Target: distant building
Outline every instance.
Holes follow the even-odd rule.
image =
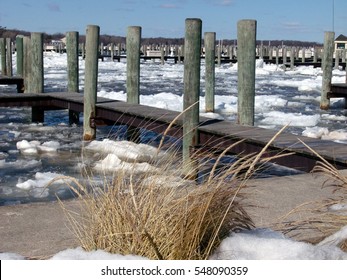
[[[46,51],[50,51],[61,52],[65,50],[66,41],[66,37],[65,37],[60,40],[52,40],[51,43],[47,44],[45,44],[44,49]]]
[[[340,49],[347,49],[347,36],[345,36],[341,34],[341,35],[338,36],[335,40],[335,50]]]

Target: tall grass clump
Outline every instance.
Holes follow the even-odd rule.
[[[323,158],[311,148],[306,145],[306,147],[316,154],[320,159],[312,172],[319,173],[327,177],[325,184],[321,187],[330,187],[333,194],[333,198],[321,201],[312,201],[299,206],[286,215],[282,223],[278,224],[275,228],[288,235],[295,237],[296,239],[322,245],[327,244],[333,244],[339,247],[347,253],[347,234],[343,232],[347,230],[347,177],[339,170]],[[305,213],[305,217],[301,219],[301,213]],[[342,232],[340,235],[336,233]]]
[[[161,142],[158,149],[157,156],[151,160],[151,168],[137,172],[141,160],[134,160],[128,163],[126,168],[118,170],[112,174],[105,175],[104,186],[97,191],[91,191],[77,182],[78,186],[77,193],[81,202],[81,214],[67,212],[74,231],[80,241],[82,247],[87,251],[101,249],[111,253],[127,255],[138,255],[151,259],[170,260],[207,259],[211,254],[231,232],[253,227],[253,222],[243,208],[242,190],[258,165],[270,160],[262,157],[267,147],[261,152],[255,155],[243,156],[228,164],[222,164],[222,159],[231,148],[239,143],[232,145],[217,157],[210,152],[192,154],[199,171],[197,180],[187,180],[181,172],[182,166],[180,149],[169,147],[163,151]]]

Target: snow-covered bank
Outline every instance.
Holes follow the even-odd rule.
[[[285,237],[281,234],[268,229],[256,229],[251,231],[247,231],[239,233],[234,233],[223,241],[218,249],[211,255],[210,260],[347,260],[347,254],[335,246],[342,240],[347,239],[347,226],[315,246],[307,243],[294,241]],[[142,260],[147,259],[140,256],[132,255],[125,256],[117,254],[111,254],[101,250],[97,250],[89,252],[84,251],[80,246],[76,248],[64,250],[54,255],[50,260]],[[0,253],[0,260],[22,260],[26,257],[13,253]]]

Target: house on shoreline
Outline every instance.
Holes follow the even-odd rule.
[[[335,40],[335,50],[347,49],[347,36],[341,34],[341,35],[338,36]]]

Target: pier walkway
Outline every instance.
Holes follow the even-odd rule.
[[[346,145],[330,141],[323,140],[294,135],[289,133],[284,132],[276,138],[267,149],[266,156],[288,153],[291,155],[274,160],[275,163],[302,171],[309,172],[320,159],[301,142],[303,142],[314,150],[323,158],[333,164],[339,169],[347,169],[347,152]],[[256,127],[239,125],[229,121],[220,120],[200,117],[199,132],[199,147],[193,148],[203,148],[214,149],[217,153],[224,150],[234,143],[242,140],[243,142],[230,149],[230,153],[242,155],[254,153],[259,153],[275,135],[277,131]],[[90,119],[91,123],[97,125],[101,123],[112,125],[116,124],[142,128],[160,133],[164,132],[179,114],[178,112],[136,104],[130,104],[125,102],[98,97],[96,108],[96,115],[95,119]],[[23,106],[40,108],[42,110],[54,110],[67,109],[78,112],[83,112],[83,94],[79,93],[52,93],[36,94],[0,93],[0,107],[18,107]],[[183,117],[182,116],[177,119],[168,132],[168,135],[178,138],[182,136]]]
[[[17,92],[19,93],[23,93],[24,91],[24,79],[21,77],[11,76],[6,76],[0,75],[0,85],[17,85]]]

